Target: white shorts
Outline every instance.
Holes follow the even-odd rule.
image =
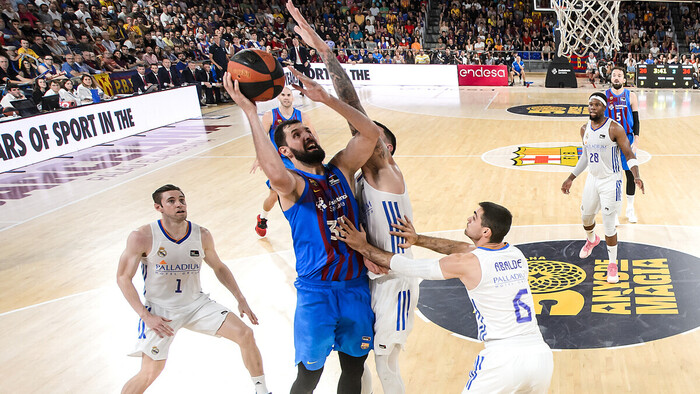
[[[372,308],[375,313],[375,320],[374,329],[375,333],[374,346],[374,352],[378,355],[386,355],[390,353],[393,344],[405,345],[407,338],[413,327],[416,306],[418,300],[420,279],[414,278],[408,278],[390,273],[370,281],[370,286],[372,298],[371,302]]]
[[[175,335],[180,328],[184,328],[209,335],[215,336],[230,310],[210,299],[207,294],[203,294],[200,298],[187,306],[175,308],[168,308],[147,302],[145,306],[152,314],[173,320],[167,323],[173,330]],[[163,360],[167,359],[169,348],[175,336],[168,336],[161,338],[156,332],[145,326],[144,320],[139,320],[139,334],[136,346],[129,356],[139,357],[144,354],[155,360]]]
[[[527,341],[509,339],[496,341],[499,344],[489,345],[480,352],[475,361],[474,368],[469,374],[469,378],[462,393],[485,393],[489,394],[500,393],[547,393],[549,388],[553,371],[553,355],[551,350],[539,335]]]
[[[583,191],[581,209],[582,215],[595,215],[602,210],[604,214],[618,213],[622,203],[622,182],[621,175],[613,176],[601,179],[595,177],[589,174],[586,181]]]

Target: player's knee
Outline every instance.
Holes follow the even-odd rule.
[[[143,361],[141,370],[139,372],[140,378],[144,381],[149,385],[154,382],[164,369],[165,364],[165,360],[159,361],[149,359]]]
[[[364,370],[364,363],[367,356],[354,357],[342,352],[338,352],[338,354],[342,372],[347,373],[360,377]]]
[[[611,213],[603,213],[603,222],[604,232],[606,237],[612,237],[616,235],[615,219],[618,212],[613,212]]]
[[[244,326],[237,329],[234,336],[234,340],[237,344],[242,345],[251,344],[255,342],[254,334],[253,330],[249,327],[244,325]]]
[[[298,363],[298,371],[297,378],[293,384],[291,389],[290,394],[301,394],[312,393],[316,387],[320,379],[323,369],[323,367],[318,370],[313,371],[309,370],[305,367],[303,362]]]

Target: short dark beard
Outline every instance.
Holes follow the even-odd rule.
[[[594,115],[593,114],[589,114],[589,119],[592,121],[596,122],[602,119],[604,117],[602,116],[594,117]]]
[[[612,85],[615,90],[618,90],[622,88],[623,86],[623,84],[615,84],[613,83]]]
[[[321,164],[325,158],[325,152],[319,145],[316,150],[309,152],[296,150],[290,147],[289,148],[292,152],[297,160],[303,163],[308,165],[312,165]]]

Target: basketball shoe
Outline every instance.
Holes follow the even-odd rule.
[[[267,219],[265,218],[261,218],[259,214],[257,217],[257,223],[255,227],[255,232],[261,237],[265,237],[267,228]]]
[[[618,268],[616,263],[609,263],[608,267],[607,268],[607,282],[610,283],[618,283],[619,279],[618,272]]]
[[[637,223],[638,219],[635,213],[634,208],[630,209],[628,208],[626,211],[626,215],[630,223]]]
[[[579,257],[583,259],[589,257],[594,247],[598,245],[600,242],[600,237],[596,235],[594,241],[592,242],[586,240],[586,242],[582,248],[579,254]]]

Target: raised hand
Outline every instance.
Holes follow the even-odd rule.
[[[286,2],[286,6],[291,15],[297,23],[294,29],[295,33],[299,34],[303,41],[314,48],[320,53],[325,50],[330,51],[330,49],[325,42],[308,23],[297,8],[296,8],[291,0]]]
[[[410,247],[417,242],[418,236],[414,227],[410,219],[406,216],[403,218],[398,218],[399,223],[395,224],[391,226],[400,231],[390,231],[390,234],[404,239],[403,243],[398,244],[398,246],[405,249]]]
[[[304,84],[305,88],[300,87],[299,85],[293,84],[292,86],[304,94],[310,99],[317,102],[324,102],[331,96],[321,86],[310,78],[304,75],[292,67],[288,67],[288,70],[300,80]]]

